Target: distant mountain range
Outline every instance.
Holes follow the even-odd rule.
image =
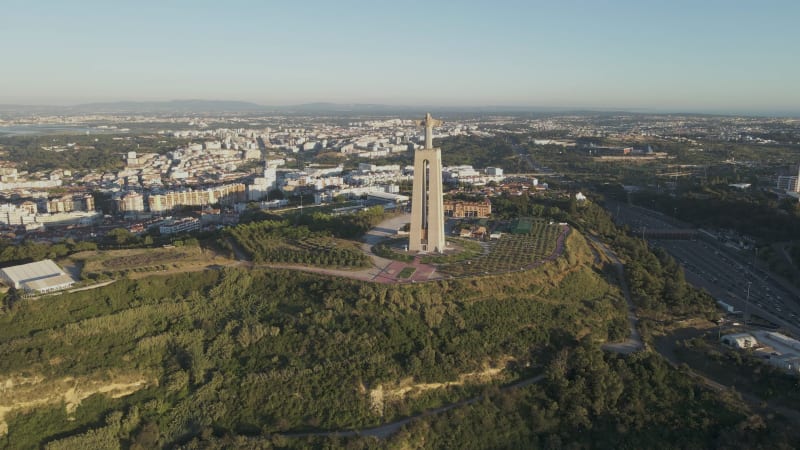
[[[64,106],[0,104],[0,113],[9,114],[88,114],[96,113],[125,114],[143,113],[160,114],[184,113],[189,114],[246,113],[321,114],[347,115],[352,114],[382,115],[403,114],[420,114],[424,112],[458,114],[541,113],[575,112],[575,108],[542,108],[511,106],[476,106],[447,107],[426,105],[416,106],[404,106],[380,104],[343,103],[318,102],[294,105],[271,106],[242,101],[210,100],[196,100],[99,102]]]
[[[35,113],[42,114],[50,113],[55,114],[85,114],[100,113],[123,114],[146,113],[164,114],[173,113],[244,113],[266,111],[274,109],[251,102],[237,101],[191,100],[174,100],[170,101],[146,101],[142,102],[136,101],[100,102],[65,106],[27,105],[6,105],[0,104],[0,113],[23,114]]]
[[[141,112],[162,113],[224,112],[249,112],[266,110],[265,106],[250,102],[217,100],[174,100],[170,101],[161,101],[139,102],[134,101],[104,102],[82,104],[67,108],[77,112],[116,113],[120,112],[133,113]]]
[[[447,107],[427,105],[411,106],[404,106],[380,104],[338,103],[319,102],[294,105],[274,106],[263,105],[251,102],[239,101],[190,99],[192,100],[99,102],[64,106],[0,104],[0,114],[8,116],[39,114],[73,115],[98,113],[113,114],[242,114],[264,113],[304,115],[310,114],[351,115],[418,115],[424,112],[453,115],[514,114],[512,115],[529,114],[533,115],[542,114],[567,113],[576,114],[618,114],[622,113],[645,114],[670,114],[669,112],[640,109],[593,108],[537,107],[496,105],[492,106],[453,106]],[[773,116],[798,116],[799,112],[772,112],[742,113],[748,115]],[[716,110],[707,114],[697,112],[675,113],[682,114],[703,115],[727,114]]]

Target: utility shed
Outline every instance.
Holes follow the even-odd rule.
[[[722,336],[721,341],[726,344],[730,346],[736,347],[741,349],[748,348],[755,348],[758,344],[757,340],[751,335],[747,333],[741,333],[737,334],[731,334]]]
[[[23,290],[44,293],[65,289],[73,285],[75,281],[50,259],[31,263],[8,267],[0,270],[0,278],[10,287]]]

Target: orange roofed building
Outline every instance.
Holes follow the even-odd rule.
[[[481,202],[471,202],[459,200],[445,200],[443,203],[445,217],[464,218],[488,218],[491,214],[491,203],[489,199],[486,199]]]

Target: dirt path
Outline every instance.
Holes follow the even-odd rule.
[[[622,342],[603,345],[604,350],[625,354],[641,351],[645,348],[637,328],[638,321],[624,274],[624,266],[612,250],[594,237],[588,236],[614,265],[628,306],[628,315],[631,331],[629,338]],[[742,400],[757,411],[764,413],[777,412],[800,424],[800,412],[778,405],[773,402],[765,401],[753,395],[739,392]],[[718,392],[728,392],[731,388],[716,381],[700,373],[690,369],[688,374],[697,381],[712,390]],[[668,346],[662,346],[656,345],[655,349],[673,368],[678,368],[679,362],[672,349]]]
[[[629,324],[630,333],[628,338],[622,342],[610,343],[603,345],[604,350],[625,354],[629,354],[643,350],[644,346],[640,333],[638,331],[638,317],[636,316],[635,307],[632,300],[626,280],[624,272],[624,266],[615,253],[606,245],[591,235],[586,235],[606,257],[613,265],[622,291],[627,304],[627,316]]]
[[[399,431],[403,427],[408,424],[421,418],[437,415],[465,405],[473,404],[483,399],[484,395],[481,395],[425,411],[419,414],[387,423],[379,426],[368,428],[348,430],[327,431],[300,433],[290,433],[282,434],[282,436],[289,437],[351,437],[360,436],[375,437],[380,439],[384,439]],[[524,387],[540,382],[545,377],[544,373],[503,387],[499,391],[506,391]]]

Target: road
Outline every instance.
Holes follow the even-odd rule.
[[[624,266],[615,253],[605,244],[593,236],[589,235],[588,237],[604,254],[613,264],[619,283],[627,304],[627,316],[629,324],[630,333],[628,338],[621,342],[605,344],[601,347],[605,350],[624,354],[628,354],[640,351],[644,349],[644,345],[640,334],[638,330],[638,318],[635,312],[635,306],[632,300],[625,276]]]
[[[738,250],[723,244],[703,233],[698,233],[702,238],[690,240],[649,238],[648,243],[653,246],[661,247],[671,254],[683,268],[687,280],[696,287],[707,291],[718,301],[732,306],[749,317],[753,313],[778,325],[791,334],[800,337],[800,293],[797,289],[782,282],[760,266],[753,253]],[[608,203],[607,208],[618,224],[628,225],[635,235],[641,230],[669,230],[688,229],[689,225],[655,211],[620,203]]]

